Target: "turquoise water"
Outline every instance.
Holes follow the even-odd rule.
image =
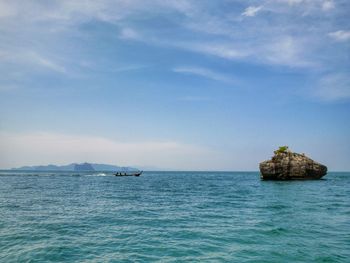
[[[146,172],[140,177],[116,177],[106,173],[20,173],[0,172],[0,262],[225,262],[350,262],[350,173],[329,173],[324,180],[282,182],[260,181],[258,173],[229,172],[225,173],[207,172]]]

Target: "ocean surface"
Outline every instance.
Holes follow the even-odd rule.
[[[350,262],[350,173],[329,173],[324,180],[279,182],[273,181],[261,181],[257,172],[146,172],[141,177],[116,177],[109,173],[59,173],[11,172],[1,171],[0,176],[0,262],[203,262]]]

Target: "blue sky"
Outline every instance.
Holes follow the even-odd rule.
[[[16,166],[55,163],[60,164],[85,161],[185,170],[257,170],[259,162],[269,158],[278,145],[289,145],[292,150],[305,153],[325,164],[332,170],[350,170],[350,58],[350,2],[346,0],[273,0],[251,1],[229,0],[213,1],[169,0],[31,1],[0,1],[0,168],[8,168]]]

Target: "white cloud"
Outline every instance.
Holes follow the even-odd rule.
[[[34,52],[29,52],[27,56],[29,62],[31,62],[45,68],[61,73],[66,73],[66,69],[62,66],[55,62],[36,53]]]
[[[60,73],[66,73],[66,69],[58,63],[53,61],[53,60],[46,57],[33,51],[19,50],[13,50],[10,52],[11,51],[4,52],[0,52],[0,63],[3,62],[9,63],[26,65],[31,67],[32,70],[33,67],[37,67]]]
[[[282,36],[271,39],[271,41],[266,43],[262,45],[260,50],[258,46],[257,49],[261,51],[260,59],[262,60],[262,63],[267,63],[277,65],[283,65],[293,67],[315,67],[316,65],[315,63],[308,61],[304,54],[306,49],[306,45],[302,40],[289,36]]]
[[[281,0],[286,2],[290,5],[293,5],[302,3],[304,0]]]
[[[244,43],[244,41],[233,44],[229,41],[220,43],[206,42],[200,42],[196,43],[192,42],[176,42],[170,43],[158,42],[169,46],[173,46],[184,49],[229,60],[247,61],[251,63],[273,65],[281,65],[290,67],[309,68],[313,68],[318,66],[316,62],[311,61],[311,59],[308,59],[307,52],[308,45],[306,39],[301,39],[287,35],[282,35],[278,36],[272,36],[268,39],[260,42],[256,41]],[[158,43],[154,39],[154,43]]]
[[[335,1],[331,0],[266,0],[268,1],[264,1],[265,5],[268,10],[279,10],[284,12],[287,10],[284,10],[283,5],[287,5],[289,10],[293,9],[298,10],[304,15],[310,15],[317,14],[319,15],[321,10],[327,12],[332,10],[335,9],[336,5],[335,6]]]
[[[122,142],[102,137],[88,136],[80,136],[52,133],[43,133],[15,134],[2,132],[0,135],[0,168],[8,168],[26,165],[55,164],[65,164],[75,162],[90,162],[107,163],[119,165],[127,165],[136,164],[142,166],[154,166],[162,168],[191,169],[214,169],[215,165],[209,160],[220,160],[217,153],[208,149],[199,146],[172,141],[154,141],[132,142]]]
[[[338,30],[339,31],[332,32],[328,34],[329,36],[335,40],[340,42],[342,41],[346,41],[350,40],[350,31]]]
[[[124,65],[116,67],[111,69],[112,72],[122,72],[131,71],[135,71],[151,67],[148,65],[143,65],[131,64],[129,65]]]
[[[263,1],[266,5],[270,7],[272,6],[276,6],[281,4],[284,5],[288,5],[288,7],[295,6],[297,6],[303,3],[304,4],[308,3],[308,1],[306,0],[266,0],[268,1]],[[310,0],[312,1],[314,0]],[[315,1],[316,3],[316,0]]]
[[[213,43],[207,42],[209,43],[205,43],[201,42],[203,43],[189,43],[189,45],[184,45],[184,47],[189,48],[187,49],[192,50],[203,53],[216,56],[227,59],[241,59],[249,56],[252,52],[249,47],[236,47],[231,43]]]
[[[195,75],[206,78],[214,80],[223,82],[232,83],[234,82],[234,79],[231,77],[221,73],[205,68],[199,67],[194,67],[184,66],[182,67],[177,67],[173,69],[174,72],[179,73]]]
[[[322,100],[327,101],[333,101],[345,99],[350,99],[350,74],[344,73],[333,73],[335,74],[330,74],[325,76],[321,78],[318,85],[314,91],[314,95]]]
[[[164,48],[175,48],[230,60],[240,61],[250,63],[305,68],[313,68],[321,64],[327,68],[330,64],[328,60],[335,61],[336,54],[329,51],[330,46],[327,42],[327,34],[335,27],[334,20],[335,11],[324,14],[321,9],[328,10],[335,8],[334,1],[326,0],[311,1],[307,0],[265,0],[246,8],[244,12],[240,15],[240,9],[224,11],[223,13],[209,12],[212,2],[183,0],[179,1],[165,0],[144,1],[138,0],[131,1],[127,0],[75,1],[61,0],[49,5],[44,5],[39,2],[26,1],[25,3],[15,0],[8,2],[7,21],[11,21],[10,26],[3,22],[0,26],[7,32],[13,30],[14,40],[25,31],[30,33],[34,38],[41,39],[36,33],[40,32],[45,41],[56,34],[51,34],[52,30],[63,27],[67,30],[77,30],[81,24],[96,20],[107,22],[121,29],[119,33],[119,40],[133,40]],[[70,59],[64,59],[67,54],[50,54],[50,45],[56,41],[50,41],[45,52],[40,51],[40,57],[32,56],[32,63],[47,69],[62,73],[71,67]],[[151,19],[162,17],[171,22],[172,26],[169,30],[174,29],[174,34],[161,30],[152,23],[148,25],[147,18]],[[329,33],[329,37],[337,41],[348,41],[350,32],[341,30]],[[0,40],[0,49],[11,52],[15,58],[17,49],[2,45]],[[143,17],[142,24],[135,22],[134,17]],[[256,16],[254,19],[243,19],[242,16]],[[9,18],[9,13],[13,16],[20,13],[24,15]],[[268,11],[258,16],[256,14],[262,10]],[[302,15],[305,10],[309,17]],[[80,32],[72,32],[78,37]],[[57,38],[58,43],[62,40]],[[324,19],[319,18],[324,15]]]
[[[249,8],[248,6],[242,14],[243,16],[247,16],[252,17],[256,15],[262,8],[262,6],[249,6]]]
[[[335,5],[333,1],[324,1],[322,4],[322,8],[324,11],[328,11],[335,8]]]
[[[5,12],[13,14],[25,13],[26,16],[17,17],[17,19],[12,18],[13,23],[38,26],[37,21],[45,22],[49,25],[48,29],[52,30],[56,27],[74,28],[71,24],[81,24],[93,20],[99,20],[112,23],[122,28],[119,37],[123,40],[135,40],[156,45],[174,47],[216,56],[227,59],[278,65],[299,66],[311,66],[317,63],[310,63],[304,60],[302,55],[313,53],[313,45],[304,45],[302,51],[300,44],[296,48],[297,38],[313,38],[316,34],[312,36],[308,30],[308,25],[303,23],[300,19],[300,8],[285,7],[285,5],[301,6],[309,14],[319,15],[320,8],[327,10],[334,8],[334,2],[330,0],[309,1],[305,0],[276,0],[262,1],[260,6],[250,6],[245,9],[242,16],[254,16],[264,8],[269,12],[268,16],[274,16],[278,18],[273,25],[264,15],[259,17],[245,21],[233,20],[229,17],[224,15],[214,15],[206,10],[206,3],[202,5],[188,0],[174,1],[170,0],[164,1],[159,0],[149,1],[134,0],[136,1],[120,0],[110,1],[104,0],[91,2],[87,1],[74,1],[62,0],[50,5],[27,1],[25,5],[15,0],[6,5],[6,10],[15,10]],[[147,17],[147,14],[165,15],[171,18],[173,14],[181,13],[183,15],[173,22],[193,32],[206,34],[212,41],[208,42],[208,38],[195,43],[189,38],[176,38],[175,34],[173,39],[165,38],[157,28],[147,28],[147,25],[143,25],[137,31],[128,25],[128,17],[137,16]],[[293,35],[293,43],[281,42],[287,48],[285,54],[272,41],[288,34]],[[62,73],[65,66],[47,59],[41,61],[42,65]],[[348,37],[347,31],[340,31],[329,34],[340,42]],[[287,18],[291,16],[297,18],[294,23],[289,23]],[[221,36],[218,42],[212,36]],[[16,28],[20,30],[23,26],[8,28]],[[284,17],[277,17],[280,13]],[[45,32],[45,27],[40,29]],[[297,30],[299,34],[295,34]]]
[[[119,37],[122,39],[126,39],[137,40],[141,38],[140,34],[134,30],[130,28],[123,28],[120,33]]]
[[[44,4],[37,1],[33,1],[29,0],[24,2],[19,0],[13,0],[4,6],[8,10],[14,10],[5,12],[13,16],[15,15],[19,16],[20,20],[29,22],[46,21],[61,23],[63,23],[68,27],[73,24],[77,24],[92,20],[98,20],[112,23],[116,23],[129,16],[139,13],[152,13],[164,10],[174,10],[178,12],[189,12],[191,5],[190,1],[186,0],[154,0],[150,1],[146,0],[103,0],[95,1],[77,0],[73,1],[69,0],[53,0],[48,4]]]
[[[164,8],[176,10],[177,11],[186,14],[191,14],[193,11],[194,7],[191,1],[187,0],[157,0],[153,1],[150,2],[152,2],[156,5],[159,5]]]
[[[9,2],[0,1],[0,18],[8,17],[13,16],[17,13],[15,8],[9,4]]]

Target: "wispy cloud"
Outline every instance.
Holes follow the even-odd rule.
[[[281,37],[274,38],[273,41],[267,43],[261,46],[261,49],[257,48],[258,50],[261,50],[261,57],[263,63],[268,63],[276,65],[284,65],[294,67],[315,67],[317,63],[308,60],[305,54],[306,44],[302,40],[288,36],[279,36]]]
[[[283,6],[280,5],[287,5],[289,9],[290,8],[295,8],[295,9],[300,11],[303,16],[307,15],[320,14],[322,10],[324,13],[330,12],[336,8],[336,6],[335,1],[331,0],[270,0],[268,1],[264,1],[266,6],[270,9],[278,9],[283,10]]]
[[[315,35],[319,36],[321,32],[311,33],[316,30],[311,27],[308,19],[299,13],[303,10],[310,16],[319,16],[319,10],[330,10],[335,8],[334,1],[327,0],[317,1],[293,0],[271,0],[261,1],[259,5],[247,6],[242,14],[229,14],[224,12],[218,16],[207,11],[211,6],[207,3],[197,3],[189,0],[175,1],[162,1],[158,0],[149,2],[137,0],[133,1],[121,0],[111,1],[103,0],[95,2],[77,1],[64,1],[57,2],[53,5],[43,5],[29,1],[23,6],[17,0],[6,4],[3,12],[13,20],[25,8],[26,17],[17,18],[17,22],[35,26],[42,25],[38,21],[48,23],[50,31],[55,27],[61,27],[72,28],[71,24],[83,24],[93,20],[99,20],[120,26],[119,39],[124,40],[134,40],[157,45],[182,48],[190,51],[217,56],[225,59],[246,61],[255,63],[276,64],[298,67],[312,66],[318,63],[314,61],[305,61],[305,57],[318,58],[312,54],[320,51],[313,49],[314,45],[310,43],[301,46],[299,39],[312,41]],[[155,27],[148,27],[146,22],[136,31],[128,22],[128,18],[136,15],[146,17],[153,13],[172,19],[172,15],[179,18],[174,23],[198,35],[200,41],[194,43],[193,38],[179,37],[175,34],[169,38],[165,38],[161,32]],[[349,38],[347,31],[339,31],[329,35],[341,42]],[[62,72],[64,65],[57,65],[43,60],[42,64]],[[290,40],[281,42],[282,47],[286,49],[286,54],[280,53],[281,48],[275,42],[282,38]],[[246,20],[231,19],[242,15],[252,17]],[[262,9],[266,10],[266,15],[256,16]],[[289,23],[287,17],[293,17],[294,24]],[[322,25],[318,25],[318,30],[322,30]],[[289,8],[294,5],[301,8]],[[267,19],[267,15],[275,19]],[[212,38],[219,35],[218,39]],[[278,54],[275,58],[273,53]]]
[[[242,14],[243,16],[252,17],[256,15],[262,8],[262,6],[250,6],[246,8]]]
[[[330,74],[326,75],[319,80],[318,84],[314,90],[314,95],[320,99],[324,101],[334,101],[348,99],[350,98],[350,75],[346,73],[332,73],[334,74]]]
[[[233,44],[230,43],[230,44],[225,41],[224,43],[203,42],[197,43],[191,43],[193,42],[185,43],[180,43],[179,47],[180,46],[181,46],[186,49],[202,53],[216,56],[227,59],[234,60],[238,60],[247,57],[252,54],[250,47],[238,47]]]
[[[136,40],[140,39],[141,36],[140,35],[138,32],[130,28],[123,28],[120,33],[119,37],[122,39],[125,39]]]
[[[207,68],[188,66],[184,66],[180,67],[177,67],[172,70],[177,73],[178,73],[194,75],[206,78],[213,80],[218,81],[229,83],[233,83],[235,82],[234,78],[233,78],[229,76],[212,70]]]
[[[199,43],[191,42],[178,42],[169,43],[168,45],[195,52],[218,57],[229,60],[251,62],[249,63],[260,64],[286,66],[296,68],[313,68],[318,66],[317,62],[308,57],[306,49],[307,49],[307,41],[304,39],[299,39],[288,35],[282,36],[273,36],[268,40],[264,40],[262,43],[258,42],[239,43],[232,44],[229,40],[220,42],[222,43],[205,42],[203,41]],[[163,45],[164,45],[164,42],[158,42]],[[153,43],[158,43],[155,39]]]
[[[335,40],[340,42],[342,41],[346,41],[350,40],[350,31],[341,30],[337,30],[339,31],[332,32],[328,34],[329,36]]]
[[[116,63],[111,66],[112,65],[100,65],[104,63],[98,63],[95,61],[93,61],[84,60],[79,62],[79,67],[89,70],[93,72],[114,72],[121,73],[125,72],[141,70],[144,69],[149,68],[153,65],[147,64],[125,63],[124,64],[120,63]]]
[[[322,5],[322,9],[325,11],[328,11],[334,9],[335,7],[334,1],[323,1]]]
[[[276,2],[280,2],[284,3],[283,2],[288,4],[289,5],[294,5],[299,4],[305,1],[303,0],[276,0]]]
[[[129,65],[125,65],[116,67],[110,70],[114,72],[119,72],[134,71],[143,69],[151,67],[148,65],[143,65],[131,64]]]
[[[15,15],[17,10],[15,10],[17,9],[8,2],[2,1],[0,3],[0,18],[10,17]]]
[[[22,50],[18,51],[14,51],[10,52],[8,51],[4,52],[0,52],[0,63],[7,63],[18,64],[27,65],[31,67],[37,67],[52,71],[54,71],[60,73],[66,73],[66,69],[58,63],[53,61],[53,60],[41,55],[36,52],[30,51],[31,50],[25,51],[27,50],[21,51]]]
[[[27,62],[32,63],[45,68],[61,73],[66,73],[66,69],[62,66],[55,62],[36,53],[35,52],[31,52],[27,54]]]
[[[133,39],[138,41],[145,42],[152,45],[163,47],[171,47],[206,55],[217,57],[228,60],[236,61],[240,61],[258,64],[286,66],[296,68],[313,68],[318,67],[318,62],[310,60],[312,59],[307,56],[307,41],[304,39],[300,39],[287,35],[283,36],[271,36],[271,38],[262,42],[250,42],[246,43],[238,41],[232,44],[231,40],[219,41],[221,42],[205,41],[198,42],[190,41],[177,41],[179,40],[169,41],[154,37]]]
[[[249,5],[242,1],[231,1],[232,8],[222,8],[221,4],[208,1],[175,0],[135,1],[122,0],[78,1],[62,0],[46,5],[36,1],[15,1],[1,2],[0,15],[3,19],[0,28],[5,34],[0,35],[0,40],[11,39],[14,44],[0,41],[0,49],[8,53],[12,63],[25,64],[24,60],[38,68],[66,74],[78,59],[67,59],[68,54],[57,54],[50,47],[61,43],[61,35],[54,35],[63,28],[62,35],[74,35],[79,38],[80,26],[96,21],[112,24],[118,41],[137,41],[162,48],[173,48],[203,55],[207,58],[215,57],[230,61],[236,61],[250,64],[267,65],[292,68],[301,71],[307,69],[317,70],[322,67],[326,70],[333,71],[340,52],[332,52],[334,41],[343,42],[350,40],[350,31],[341,29],[345,22],[336,18],[346,16],[347,3],[328,0],[311,1],[307,0],[270,0],[254,1]],[[44,52],[39,48],[26,47],[18,44],[23,40],[18,37],[25,34],[39,42],[43,42]],[[166,31],[155,25],[155,18],[168,23],[172,26]],[[142,23],[137,21],[136,17],[142,17]],[[213,79],[219,77],[208,74]],[[24,55],[20,58],[18,50]],[[214,6],[216,11],[210,12]],[[343,6],[342,10],[337,6]]]

